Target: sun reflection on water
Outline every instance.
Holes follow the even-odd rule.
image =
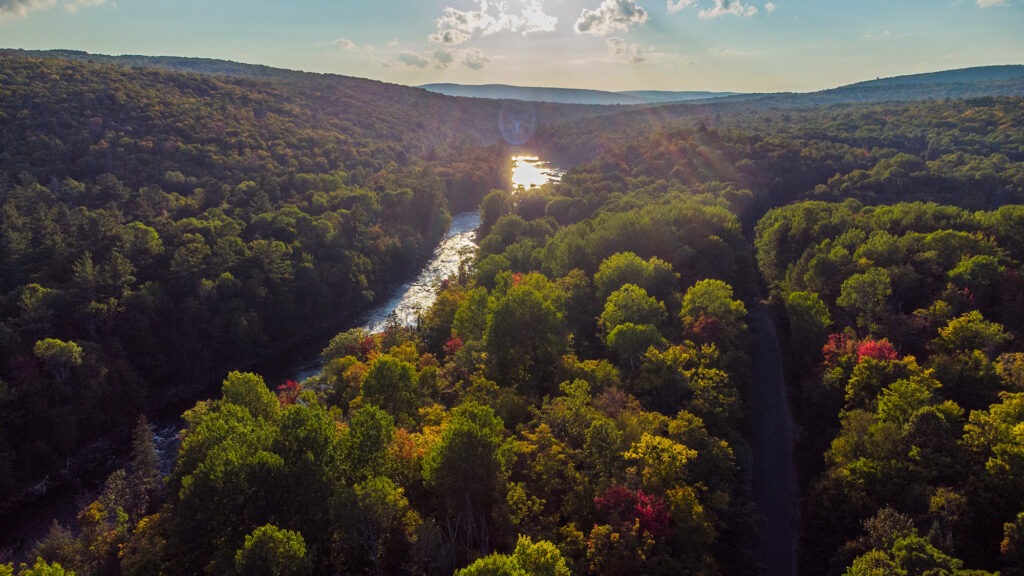
[[[550,167],[549,163],[533,155],[517,155],[512,157],[513,164],[512,171],[512,184],[514,188],[522,187],[528,189],[535,186],[540,186],[547,183],[560,180],[561,172]]]

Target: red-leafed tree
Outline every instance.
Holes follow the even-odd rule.
[[[861,362],[866,358],[871,358],[876,360],[887,361],[896,360],[900,357],[892,344],[886,339],[877,340],[865,339],[857,346],[858,363]]]

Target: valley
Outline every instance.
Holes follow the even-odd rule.
[[[1024,546],[1024,468],[1020,467],[1024,263],[1024,69],[1008,65],[890,78],[802,94],[736,94],[692,102],[605,106],[455,97],[369,80],[199,59],[8,50],[0,53],[0,494],[5,515],[0,574],[64,568],[80,574],[286,574],[789,574],[858,576],[875,573],[1019,574]],[[18,521],[40,524],[50,497],[65,502],[39,543],[27,542]],[[182,429],[173,464],[159,458],[176,447],[139,416]],[[71,465],[90,449],[101,457],[86,476]]]

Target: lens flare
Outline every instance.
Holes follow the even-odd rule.
[[[520,146],[528,142],[532,137],[536,129],[536,114],[533,104],[528,102],[510,101],[502,104],[499,114],[498,124],[501,135],[507,143],[513,146]]]

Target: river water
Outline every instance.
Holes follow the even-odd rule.
[[[474,211],[462,213],[453,217],[449,230],[435,250],[432,258],[421,270],[415,279],[397,288],[388,300],[369,312],[362,320],[362,327],[370,332],[380,332],[392,321],[407,326],[415,325],[419,316],[433,304],[442,281],[456,273],[462,263],[473,258],[477,246],[475,242],[476,230],[480,223],[480,214]],[[522,187],[527,189],[560,180],[563,172],[551,167],[549,163],[534,155],[523,154],[512,156],[511,182],[514,190]],[[321,372],[321,364],[318,357],[294,368],[289,378],[300,382]]]

